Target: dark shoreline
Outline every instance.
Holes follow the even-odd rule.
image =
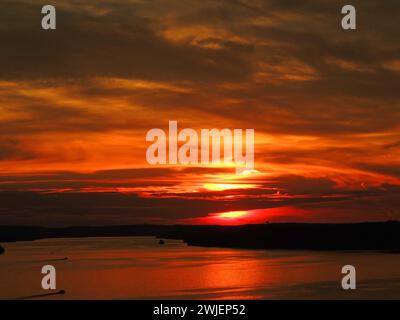
[[[28,241],[49,238],[94,237],[137,236],[153,236],[165,239],[179,239],[191,246],[236,248],[247,249],[278,249],[301,250],[381,250],[400,253],[400,222],[396,221],[380,222],[342,224],[285,223],[280,223],[234,226],[204,226],[182,225],[139,225],[123,226],[77,227],[55,228],[20,226],[0,226],[0,242]]]

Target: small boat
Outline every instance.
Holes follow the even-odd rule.
[[[5,250],[0,244],[0,254],[2,254],[6,251]]]
[[[160,239],[158,243],[160,245],[164,245],[165,243],[165,241],[161,239]]]

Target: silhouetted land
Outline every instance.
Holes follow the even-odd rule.
[[[389,222],[369,223],[339,224],[284,223],[279,223],[237,226],[203,226],[175,225],[171,226],[153,225],[114,226],[100,227],[77,227],[57,228],[0,226],[0,242],[25,241],[49,238],[130,236],[154,236],[165,239],[180,239],[193,246],[241,248],[266,249],[298,249],[321,250],[387,250],[398,253],[400,249],[400,222],[396,221]]]
[[[39,294],[23,297],[15,298],[11,300],[25,300],[37,298],[41,298],[51,296],[57,295],[61,295],[66,294],[66,291],[64,290],[60,290],[56,292],[53,292],[45,294]]]

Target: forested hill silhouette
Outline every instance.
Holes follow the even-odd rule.
[[[49,228],[41,227],[0,226],[0,242],[36,240],[46,238],[85,237],[146,236],[154,236],[166,239],[181,239],[189,245],[198,246],[240,248],[267,249],[300,249],[323,250],[387,250],[399,253],[400,247],[400,222],[396,221],[382,222],[339,224],[287,223],[275,223],[235,226],[204,226],[182,225],[142,225],[118,226]]]

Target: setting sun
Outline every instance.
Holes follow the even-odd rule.
[[[219,214],[218,217],[223,218],[227,218],[231,219],[240,218],[246,215],[247,213],[247,211],[230,211],[228,212],[224,212]]]
[[[238,189],[248,189],[253,188],[256,186],[253,184],[239,184],[241,183],[235,184],[215,184],[207,183],[203,185],[207,190],[214,191],[220,191]]]

